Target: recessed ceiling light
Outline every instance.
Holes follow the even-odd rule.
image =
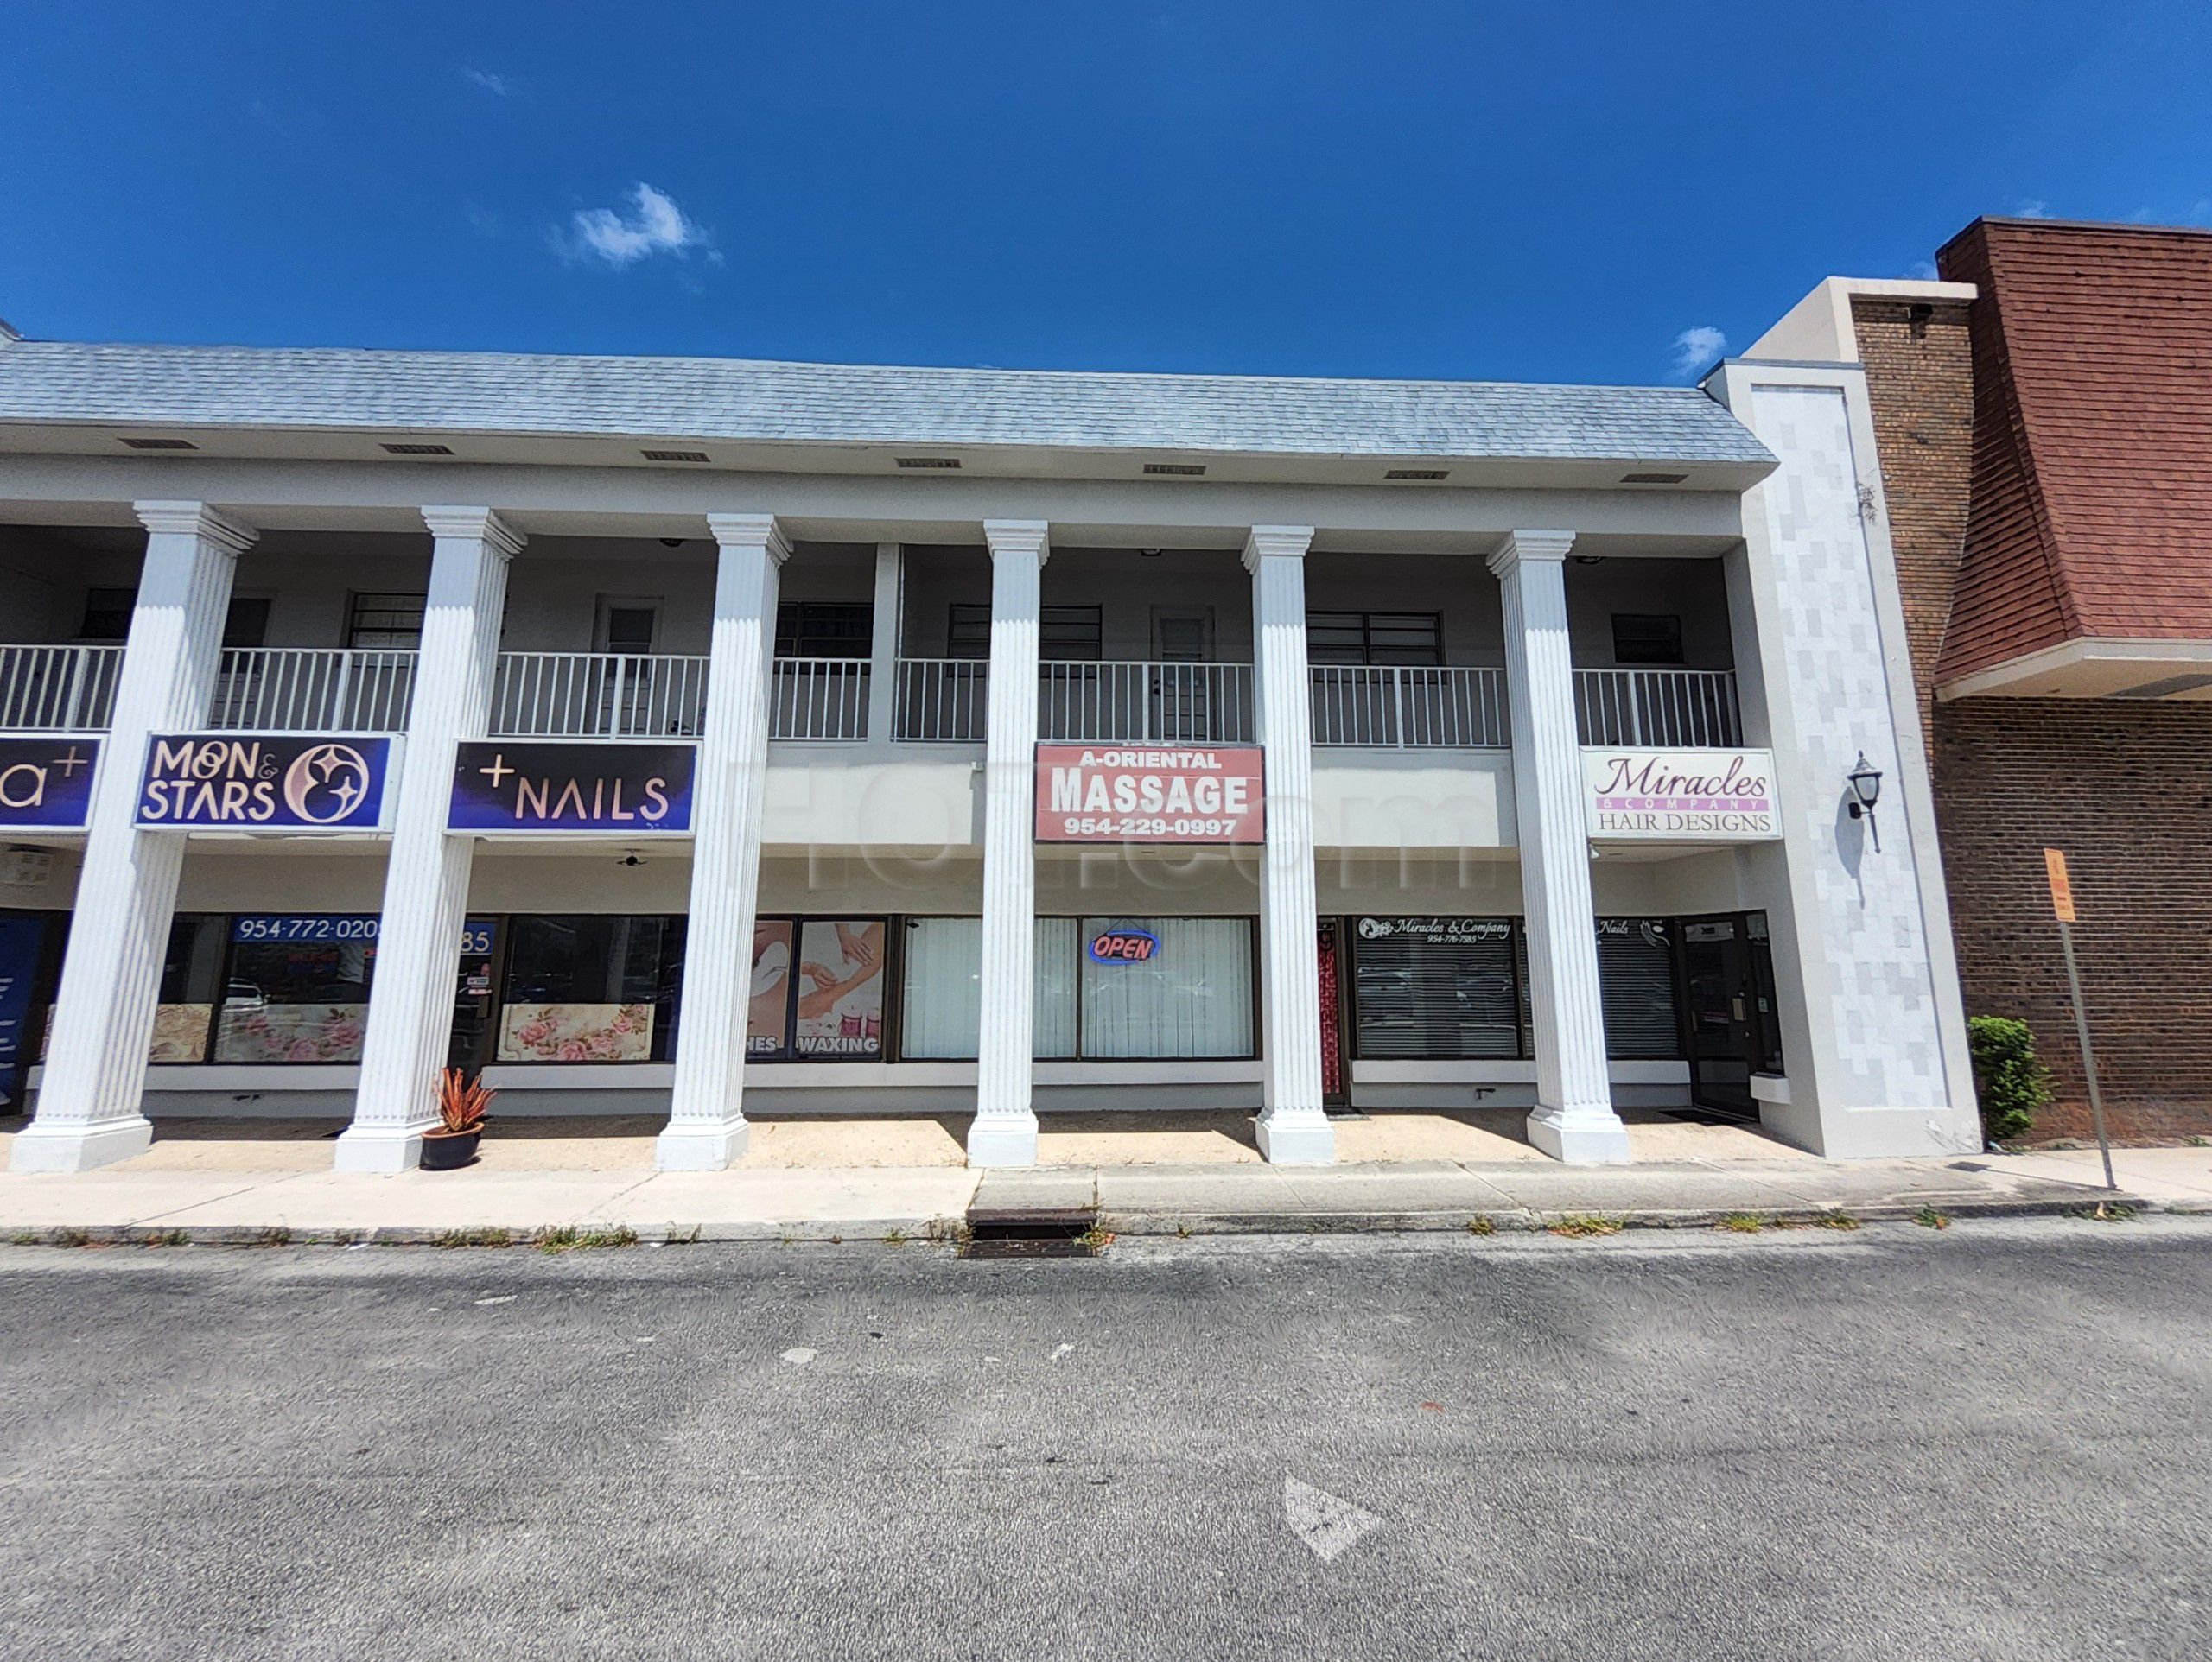
[[[1207,468],[1202,465],[1160,463],[1145,463],[1141,471],[1147,475],[1186,476],[1203,476]]]
[[[934,457],[898,457],[893,459],[897,466],[903,469],[938,470],[957,470],[963,466],[959,459]]]
[[[1448,470],[1422,469],[1390,469],[1383,475],[1387,480],[1417,481],[1433,481],[1443,480],[1448,477]]]
[[[160,451],[187,451],[197,449],[197,446],[191,441],[175,438],[146,437],[124,437],[119,441],[128,447],[138,450]]]
[[[1683,473],[1639,473],[1622,476],[1621,483],[1633,485],[1675,485],[1685,482],[1688,475]]]
[[[639,453],[644,459],[656,461],[699,464],[708,462],[709,458],[707,453],[691,450],[643,449]]]
[[[387,442],[381,443],[381,448],[390,454],[399,455],[451,455],[454,453],[449,447],[442,444],[421,442]]]

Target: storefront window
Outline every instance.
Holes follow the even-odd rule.
[[[378,923],[375,915],[248,914],[232,919],[230,961],[216,1024],[213,1060],[219,1063],[355,1063],[360,1059]]]
[[[761,1061],[789,1058],[879,1061],[883,1058],[884,1005],[888,929],[883,918],[798,919],[760,919],[755,930],[747,1037],[747,1055]]]
[[[1368,1058],[1440,1059],[1518,1057],[1523,1050],[1516,958],[1516,930],[1511,919],[1448,917],[1362,917],[1353,924],[1355,1027],[1358,1056]]]
[[[1675,993],[1674,928],[1671,920],[1653,918],[1599,918],[1598,924],[1599,969],[1608,1056],[1622,1059],[1673,1059],[1683,1054]]]
[[[981,1017],[979,980],[981,922],[980,918],[912,918],[906,923],[900,1053],[904,1058],[968,1060],[976,1057]],[[1075,1054],[1078,928],[1076,918],[1040,917],[1035,920],[1035,965],[1033,1007],[1033,1053],[1039,1059],[1072,1058]]]
[[[1080,981],[1081,1051],[1085,1059],[1244,1057],[1255,1054],[1251,918],[1190,918],[1095,917],[1084,920]],[[1134,949],[1115,942],[1101,948],[1101,941],[1118,935],[1138,942]]]
[[[226,939],[221,917],[179,913],[173,918],[159,987],[156,1020],[148,1059],[152,1063],[200,1063],[207,1058],[213,1019],[221,986],[222,958]]]
[[[512,937],[497,1047],[499,1061],[595,1063],[664,1061],[672,1056],[685,921],[682,916],[566,915],[514,917],[508,922]]]

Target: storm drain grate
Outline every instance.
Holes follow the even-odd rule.
[[[1097,1255],[1100,1240],[1096,1211],[1089,1208],[978,1208],[967,1214],[968,1235],[960,1256],[975,1259],[1090,1257]]]

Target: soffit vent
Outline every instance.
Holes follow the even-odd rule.
[[[1620,482],[1628,485],[1662,485],[1682,484],[1689,477],[1685,473],[1638,473],[1623,476]]]
[[[1205,465],[1160,463],[1145,463],[1141,470],[1146,475],[1192,477],[1202,476],[1207,472]]]
[[[381,448],[387,453],[397,455],[442,455],[449,456],[454,454],[449,447],[442,444],[424,442],[382,442]]]
[[[642,449],[639,454],[644,459],[655,461],[697,464],[706,463],[710,460],[707,453],[691,450],[655,449]]]
[[[934,457],[895,457],[895,466],[900,469],[920,470],[959,470],[963,465],[958,459]]]
[[[123,437],[120,441],[125,446],[137,450],[155,451],[194,451],[198,447],[194,442],[178,438],[143,437]]]
[[[1440,481],[1448,478],[1448,469],[1387,469],[1384,479],[1394,481]]]

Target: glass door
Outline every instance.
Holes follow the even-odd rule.
[[[1730,1114],[1755,1115],[1758,1108],[1750,1091],[1750,1076],[1762,1058],[1761,1029],[1749,941],[1740,916],[1683,919],[1681,950],[1685,998],[1684,1003],[1693,1102],[1699,1107]]]

